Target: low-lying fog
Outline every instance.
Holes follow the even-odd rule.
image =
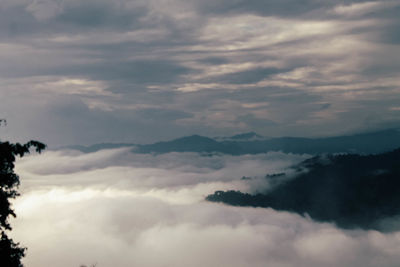
[[[308,218],[286,212],[278,212],[271,209],[234,207],[204,201],[205,196],[215,191],[232,189],[250,192],[255,192],[268,189],[268,181],[264,178],[266,174],[285,172],[290,174],[289,167],[309,157],[308,155],[297,155],[275,152],[264,154],[239,156],[217,155],[201,155],[194,153],[170,153],[161,155],[139,154],[131,153],[131,147],[98,151],[87,154],[72,150],[48,151],[41,155],[32,155],[18,160],[16,171],[20,176],[22,195],[13,202],[17,217],[11,221],[13,229],[10,235],[28,249],[24,262],[27,267],[78,267],[82,264],[90,265],[96,263],[98,267],[150,267],[154,266],[217,267],[228,266],[232,267],[329,266],[398,266],[400,259],[400,232],[385,234],[376,231],[342,230],[331,224],[314,222]],[[241,179],[244,175],[253,179]]]

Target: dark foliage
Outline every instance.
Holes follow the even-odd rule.
[[[19,185],[19,179],[18,175],[14,173],[14,163],[16,159],[16,156],[22,157],[26,154],[30,152],[30,148],[34,147],[36,151],[40,153],[45,147],[45,145],[36,141],[31,141],[25,144],[12,144],[8,142],[0,142],[0,266],[5,267],[22,267],[21,259],[25,254],[26,248],[20,247],[18,243],[14,243],[7,235],[6,232],[12,229],[8,221],[9,216],[15,217],[16,216],[10,204],[10,200],[18,196],[17,188]]]
[[[391,152],[377,155],[362,156],[358,155],[343,155],[323,157],[315,157],[305,161],[300,165],[299,169],[307,168],[309,172],[301,173],[295,178],[277,186],[271,191],[267,193],[254,195],[233,191],[218,191],[211,195],[207,196],[206,200],[240,206],[265,207],[295,212],[302,215],[307,214],[312,218],[319,221],[333,222],[344,228],[357,228],[382,230],[380,223],[382,219],[389,218],[400,214],[400,149]]]

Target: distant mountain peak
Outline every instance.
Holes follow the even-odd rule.
[[[244,140],[255,139],[255,138],[259,139],[263,138],[263,136],[256,134],[258,133],[252,132],[246,132],[248,133],[243,133],[235,135],[230,137],[230,139],[233,139],[238,140],[236,139]]]
[[[181,137],[173,140],[173,141],[184,140],[188,140],[186,139],[193,140],[214,140],[211,138],[207,137],[195,134],[195,135]]]
[[[261,140],[265,140],[266,138],[254,132],[245,132],[247,133],[242,133],[238,134],[228,137],[216,137],[215,139],[219,141],[252,141]]]
[[[211,138],[198,135],[192,135],[190,136],[183,137],[169,141],[163,142],[159,142],[152,144],[146,145],[142,145],[138,146],[138,151],[143,152],[152,152],[165,153],[174,151],[175,152],[213,152],[224,151],[224,146],[217,141]]]
[[[215,140],[211,138],[195,134],[195,135],[181,137],[170,141],[164,142],[158,142],[154,144],[158,144],[167,143],[180,144],[185,144],[189,143],[194,144],[215,144],[219,143]]]
[[[138,145],[130,144],[98,144],[87,147],[83,146],[68,147],[79,150],[83,152],[92,152],[107,148],[130,147],[135,147],[135,152],[150,153],[191,152],[213,152],[224,153],[234,155],[251,154],[266,153],[270,151],[281,151],[285,153],[310,154],[333,153],[357,153],[364,154],[379,153],[391,150],[400,147],[400,132],[397,128],[369,133],[363,133],[354,135],[317,138],[288,137],[268,138],[261,136],[254,132],[241,133],[230,137],[219,137],[213,138],[197,135],[187,136],[168,141],[159,142],[151,144]]]

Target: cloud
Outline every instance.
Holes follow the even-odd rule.
[[[203,196],[217,188],[243,188],[241,176],[263,177],[267,173],[281,171],[307,157],[280,153],[238,156],[215,155],[207,157],[192,153],[172,153],[161,155],[133,154],[130,149],[120,148],[85,154],[75,151],[48,151],[41,155],[32,155],[17,161],[17,172],[21,175],[22,195],[13,203],[18,217],[11,222],[14,227],[12,232],[13,238],[28,247],[28,254],[24,261],[28,266],[76,266],[98,262],[98,266],[210,266],[353,266],[374,266],[378,263],[384,266],[397,266],[399,260],[400,233],[385,234],[373,231],[345,231],[325,223],[317,223],[294,214],[266,209],[232,207],[203,201]]]
[[[279,172],[308,157],[307,155],[300,155],[286,154],[279,152],[270,152],[266,154],[234,156],[215,154],[204,156],[194,153],[178,153],[174,152],[160,155],[132,153],[132,146],[118,149],[102,150],[88,154],[76,151],[49,151],[38,157],[28,157],[19,161],[19,166],[26,174],[27,183],[33,182],[38,178],[44,175],[47,181],[42,184],[53,185],[59,185],[63,184],[75,186],[85,185],[87,181],[84,177],[93,177],[90,183],[101,187],[114,185],[120,188],[119,183],[124,187],[130,184],[129,188],[136,189],[143,188],[147,189],[151,188],[178,187],[182,185],[193,186],[199,184],[217,181],[222,182],[240,181],[240,177],[247,176],[262,178],[268,173]],[[72,173],[75,177],[70,180]],[[44,159],[46,164],[41,163]],[[243,182],[243,186],[247,185]]]
[[[398,127],[399,79],[399,5],[397,1],[230,1],[162,1],[91,1],[3,0],[0,4],[0,70],[1,96],[0,117],[6,117],[9,125],[2,129],[2,139],[21,140],[38,139],[54,146],[66,144],[91,144],[101,142],[152,142],[196,133],[211,136],[230,135],[234,132],[254,130],[265,136],[298,135],[329,135],[388,127]],[[28,266],[69,266],[99,262],[99,266],[160,266],[164,265],[221,266],[398,266],[399,233],[388,235],[370,231],[342,231],[328,224],[319,224],[292,214],[266,210],[229,207],[200,202],[205,195],[219,189],[236,189],[252,191],[269,186],[262,177],[267,173],[279,171],[305,157],[278,153],[253,156],[232,157],[215,155],[204,157],[195,154],[139,155],[120,149],[85,155],[72,151],[51,151],[41,156],[45,162],[33,156],[19,162],[24,194],[15,204],[19,217],[15,223],[15,237],[29,247]],[[250,183],[241,181],[241,176],[254,176]]]
[[[232,2],[223,0],[217,1],[208,1],[196,2],[200,7],[203,12],[214,12],[218,14],[235,13],[253,13],[266,16],[270,15],[287,16],[299,16],[314,10],[316,9],[325,8],[329,7],[335,4],[333,1],[329,4],[321,5],[321,3],[317,1],[312,0],[292,1],[294,0],[277,1],[275,0],[266,2],[257,0],[245,1],[240,0]]]
[[[331,135],[399,125],[399,120],[386,108],[398,99],[398,39],[398,3],[394,1],[276,1],[132,1],[128,0],[108,1],[85,1],[9,0],[1,2],[0,15],[0,34],[2,38],[0,60],[1,97],[7,97],[7,104],[0,108],[1,116],[17,127],[10,127],[6,136],[20,140],[28,138],[25,133],[51,144],[92,143],[109,141],[152,142],[188,134],[229,135],[234,131],[254,131],[264,135]],[[50,103],[58,103],[60,110],[73,109],[82,102],[89,110],[82,116],[66,116],[59,112],[53,112],[55,119],[46,121],[42,118],[57,108]],[[73,129],[85,129],[79,135],[70,130],[57,131],[64,124]],[[265,108],[242,108],[260,102],[269,102]],[[331,107],[321,112],[321,103],[332,103]],[[61,126],[48,125],[60,121]],[[374,118],[386,118],[381,122]]]
[[[347,16],[351,17],[364,15],[371,12],[376,11],[382,8],[387,7],[388,2],[384,3],[374,2],[376,1],[370,1],[372,2],[367,2],[355,3],[344,5],[339,5],[334,8],[333,11],[336,14]]]

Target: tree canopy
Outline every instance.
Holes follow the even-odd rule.
[[[13,230],[8,220],[11,217],[17,217],[11,206],[10,200],[13,199],[19,195],[17,190],[20,183],[18,175],[14,171],[16,156],[22,157],[26,154],[30,153],[30,149],[31,147],[35,148],[35,151],[39,153],[47,146],[37,141],[29,141],[28,143],[24,144],[17,143],[13,144],[9,142],[0,142],[0,262],[2,267],[22,267],[21,259],[25,254],[26,248],[22,247],[7,236],[7,231]]]
[[[244,193],[239,191],[217,191],[205,198],[210,201],[219,202],[237,206],[266,207],[293,212],[303,215],[307,214],[314,220],[326,222],[334,222],[337,226],[350,229],[359,228],[367,230],[371,229],[388,232],[393,231],[398,231],[398,226],[384,223],[386,219],[395,218],[400,215],[400,149],[381,154],[367,155],[350,154],[317,156],[307,160],[294,167],[299,170],[295,177],[290,179],[286,178],[279,182],[280,175],[267,175],[266,179],[270,181],[272,186],[265,192],[259,192],[255,194]]]

